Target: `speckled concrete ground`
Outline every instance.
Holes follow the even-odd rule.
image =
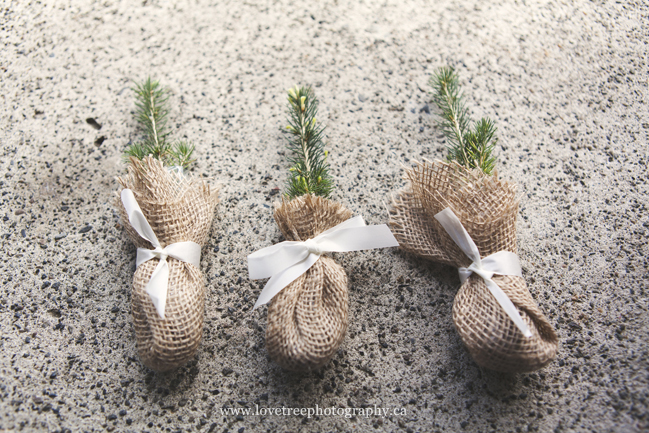
[[[649,428],[648,291],[647,135],[649,131],[647,54],[649,9],[643,2],[577,1],[387,1],[383,2],[305,1],[197,1],[5,2],[0,7],[0,120],[1,166],[0,361],[0,431],[197,431],[208,432],[297,431],[642,431]],[[451,306],[459,281],[454,269],[421,261],[395,249],[343,254],[336,257],[350,275],[350,329],[338,355],[324,370],[308,375],[288,375],[268,360],[264,344],[266,310],[250,311],[263,283],[248,281],[245,255],[280,240],[271,212],[274,188],[283,186],[287,170],[281,133],[286,89],[296,83],[313,85],[319,95],[337,188],[335,198],[374,224],[388,221],[384,203],[404,185],[402,163],[444,157],[444,142],[435,126],[426,83],[433,69],[447,64],[457,67],[473,115],[493,117],[499,126],[499,173],[520,185],[519,251],[530,290],[559,333],[562,344],[556,361],[538,373],[509,376],[482,370],[471,361],[452,325]],[[210,242],[201,261],[208,280],[205,335],[196,360],[174,373],[158,374],[143,367],[137,359],[130,316],[130,284],[136,255],[113,209],[114,177],[125,171],[119,154],[138,134],[133,118],[132,82],[152,74],[172,89],[174,131],[197,145],[198,162],[193,172],[224,186]],[[317,407],[398,409],[384,417],[223,415],[222,408]],[[103,126],[98,131],[85,122],[90,116]]]

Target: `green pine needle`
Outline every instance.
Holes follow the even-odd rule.
[[[328,198],[334,188],[327,160],[328,152],[324,150],[322,139],[324,127],[318,124],[316,120],[318,101],[311,87],[296,87],[288,91],[288,125],[285,132],[289,134],[287,147],[291,152],[289,159],[291,166],[285,194],[290,199],[307,194],[313,194]]]
[[[171,164],[177,166],[183,167],[183,169],[187,169],[191,163],[196,160],[191,158],[196,147],[192,144],[190,144],[183,142],[178,142],[173,145],[171,150],[169,159]]]
[[[498,138],[494,135],[497,129],[493,121],[484,118],[474,124],[471,130],[470,125],[470,119],[463,100],[463,96],[459,88],[457,75],[452,67],[443,67],[432,76],[429,83],[434,88],[433,101],[441,111],[439,126],[448,141],[448,161],[455,161],[468,168],[478,168],[489,176],[494,171],[496,158],[492,155]]]
[[[150,155],[162,161],[167,165],[179,166],[186,170],[193,161],[192,157],[194,146],[182,142],[172,143],[169,139],[170,134],[167,129],[167,118],[169,113],[168,102],[168,90],[160,86],[159,81],[152,81],[150,77],[144,82],[136,85],[133,90],[136,95],[136,107],[135,118],[146,133],[146,137],[143,141],[131,145],[125,150],[124,155],[125,160],[134,157],[140,160]]]

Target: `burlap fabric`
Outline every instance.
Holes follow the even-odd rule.
[[[145,288],[159,261],[155,258],[142,264],[136,269],[133,280],[132,299],[132,312],[138,352],[143,363],[154,370],[167,371],[180,366],[193,358],[202,336],[205,296],[204,278],[200,269],[191,264],[168,257],[169,273],[168,292],[165,309],[165,319],[160,318]],[[132,158],[127,176],[117,179],[122,187],[131,189],[141,209],[163,248],[176,242],[193,241],[202,246],[206,243],[218,197],[218,191],[199,181],[168,171],[160,161],[149,157],[141,161]],[[120,212],[124,226],[129,236],[138,248],[154,249],[149,242],[143,239],[131,225],[121,201],[117,198],[116,205]]]
[[[488,177],[478,170],[469,171],[455,163],[432,162],[426,161],[407,171],[410,184],[394,198],[389,221],[401,248],[428,259],[458,267],[466,267],[472,263],[433,216],[448,206],[455,213],[477,246],[483,258],[499,251],[517,252],[515,224],[518,210],[515,185],[497,178],[497,174]],[[558,339],[551,325],[535,303],[523,279],[516,276],[493,276],[493,280],[510,298],[531,330],[532,338],[526,338],[507,315],[487,288],[482,278],[473,273],[461,287],[454,300],[453,317],[456,328],[472,357],[481,367],[504,372],[529,372],[544,367],[556,356]]]
[[[327,363],[337,351],[344,338],[348,324],[348,289],[346,272],[332,258],[322,255],[317,262],[302,275],[286,287],[273,298],[268,309],[268,322],[266,334],[266,344],[270,357],[285,369],[295,371],[307,371],[316,369]],[[339,204],[323,198],[306,194],[291,201],[283,201],[275,206],[274,217],[284,237],[290,241],[305,241],[351,218],[353,213]]]

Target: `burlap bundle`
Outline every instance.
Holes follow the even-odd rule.
[[[518,210],[515,185],[498,179],[496,173],[489,177],[478,170],[468,170],[455,163],[432,162],[426,161],[406,172],[410,185],[395,198],[390,213],[390,222],[394,234],[403,249],[431,260],[459,267],[469,266],[471,261],[449,236],[434,215],[448,207],[455,213],[477,246],[483,258],[499,251],[517,252],[515,224]],[[516,276],[493,276],[493,281],[507,294],[532,332],[532,338],[526,338],[507,315],[490,292],[481,277],[473,273],[461,287],[454,300],[453,315],[455,326],[472,357],[481,367],[504,372],[530,372],[544,367],[556,356],[558,339],[551,325],[535,303],[523,279]]]
[[[332,259],[322,255],[315,264],[273,298],[268,309],[268,324],[266,334],[266,344],[270,357],[285,369],[295,371],[306,371],[316,369],[324,365],[333,357],[343,340],[348,326],[348,294],[347,277],[344,269]],[[283,201],[275,206],[274,217],[284,237],[290,241],[305,241],[351,218],[353,213],[339,204],[323,198],[311,195],[305,195],[288,202]]]
[[[138,352],[143,363],[154,370],[167,371],[180,366],[193,358],[202,336],[205,296],[204,278],[200,269],[191,264],[168,257],[169,272],[168,291],[165,309],[165,319],[160,318],[145,288],[159,261],[155,258],[138,266],[133,277],[132,310]],[[160,161],[149,157],[141,161],[132,158],[127,176],[117,179],[121,186],[132,190],[141,209],[163,248],[177,242],[192,241],[202,246],[206,243],[218,197],[218,191],[201,182],[167,170]],[[142,238],[131,225],[121,201],[117,199],[116,203],[129,236],[138,248],[153,249],[149,242]]]

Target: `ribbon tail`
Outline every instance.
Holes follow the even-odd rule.
[[[464,227],[459,219],[449,207],[448,207],[435,215],[434,216],[446,231],[452,239],[460,248],[474,263],[481,263],[480,253],[476,245]]]
[[[284,269],[307,258],[309,254],[308,249],[304,246],[303,242],[289,241],[284,242],[267,247],[247,256],[248,264],[249,278],[254,280],[271,277],[279,270]]]
[[[295,264],[272,276],[265,286],[255,304],[253,311],[259,307],[266,304],[283,289],[312,267],[320,257],[319,255],[309,254],[307,258],[304,260]]]
[[[349,219],[323,232],[319,235],[314,238],[316,240],[331,233],[338,231],[342,229],[351,228],[363,227],[366,225],[362,215],[357,216]]]
[[[163,251],[168,254],[168,256],[183,262],[192,264],[196,267],[200,267],[201,246],[194,242],[188,241],[186,242],[178,242],[167,246]]]
[[[523,320],[520,314],[514,304],[499,286],[491,279],[484,279],[488,289],[498,302],[505,312],[524,335],[524,336],[528,338],[532,337],[532,333],[527,325]]]
[[[121,199],[125,209],[131,225],[143,239],[147,240],[155,247],[160,247],[159,242],[154,232],[143,213],[136,199],[132,190],[128,189],[123,189],[121,195]]]
[[[516,254],[508,251],[500,251],[490,255],[483,259],[482,260],[482,265],[484,269],[495,274],[504,275],[513,275],[522,277],[522,271],[519,258]]]
[[[459,267],[458,270],[459,275],[461,284],[465,284],[463,283],[470,277],[473,272],[467,268],[463,267]]]
[[[398,242],[386,224],[380,225],[364,226],[345,228],[330,233],[325,236],[314,238],[323,251],[340,252],[358,251],[378,248],[395,247],[399,246]]]
[[[149,295],[153,303],[160,318],[165,319],[165,309],[168,290],[168,286],[169,268],[166,259],[161,259],[158,264],[145,288],[146,293]]]

